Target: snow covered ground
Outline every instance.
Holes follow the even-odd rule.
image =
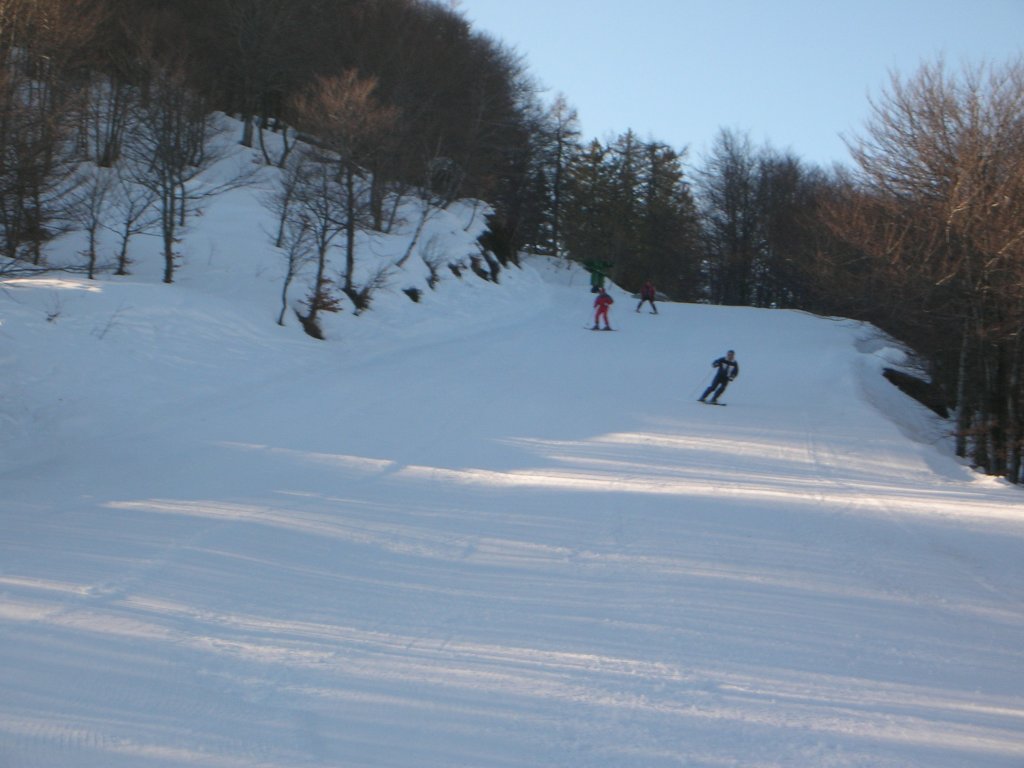
[[[267,245],[251,190],[219,200],[188,229],[176,285],[161,285],[159,259],[140,255],[134,276],[91,281],[65,275],[6,282],[0,288],[0,765],[4,768],[279,768],[351,766],[699,766],[1018,767],[1024,765],[1024,495],[1004,483],[975,474],[954,458],[942,423],[879,376],[903,354],[866,326],[787,311],[662,304],[659,316],[634,312],[635,300],[615,288],[614,333],[592,332],[586,275],[538,259],[501,273],[499,285],[449,273],[416,304],[401,289],[425,283],[415,266],[397,274],[369,313],[329,317],[325,343],[275,325],[282,263]],[[734,348],[742,370],[718,409],[695,403],[714,358]],[[448,249],[469,248],[480,215],[460,206],[434,222]]]

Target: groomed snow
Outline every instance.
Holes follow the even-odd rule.
[[[161,285],[156,242],[139,243],[132,277],[90,280],[62,273],[0,283],[0,766],[7,768],[241,768],[474,766],[1008,768],[1024,766],[1024,507],[1020,490],[973,472],[952,456],[947,425],[882,379],[881,368],[905,360],[897,344],[862,324],[794,312],[661,303],[658,316],[634,312],[636,299],[613,287],[615,333],[589,332],[591,297],[585,274],[539,258],[501,272],[498,284],[445,271],[436,290],[427,289],[421,259],[397,270],[369,313],[328,317],[324,343],[303,336],[293,315],[275,326],[282,269],[253,189],[218,198],[186,231],[176,285]],[[482,211],[459,204],[430,222],[430,242],[456,260],[471,254]],[[695,403],[716,356],[734,348],[742,370],[717,409]],[[363,253],[394,261],[402,241],[365,240]],[[401,291],[413,284],[425,290],[418,304]]]

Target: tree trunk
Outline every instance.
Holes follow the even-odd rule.
[[[164,275],[163,282],[167,284],[173,283],[174,271],[174,250],[176,227],[176,196],[175,191],[172,187],[167,193],[169,198],[162,213],[162,230],[164,258]]]
[[[1022,360],[1020,336],[1019,332],[1014,339],[1010,356],[1005,405],[1006,412],[1005,433],[1006,477],[1012,483],[1016,484],[1020,482],[1021,470],[1021,453],[1022,441],[1020,417],[1018,407],[1020,391],[1020,371]]]
[[[345,226],[346,242],[346,259],[345,292],[351,297],[354,290],[353,286],[355,253],[356,211],[354,169],[348,166],[344,171],[345,179],[346,201],[346,222]]]
[[[967,436],[971,418],[971,409],[967,401],[967,367],[969,355],[970,319],[965,319],[958,363],[956,386],[957,424],[955,439],[955,454],[962,458],[967,458],[968,451]]]

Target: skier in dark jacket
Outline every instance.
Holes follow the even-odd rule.
[[[733,380],[738,376],[739,366],[733,350],[729,350],[725,356],[717,359],[712,363],[713,367],[718,369],[716,374],[710,385],[699,398],[702,403],[714,391],[710,403],[717,404],[718,399],[725,390],[729,382]]]
[[[636,311],[639,312],[645,301],[649,302],[653,314],[657,314],[658,312],[655,305],[656,291],[653,283],[649,280],[647,280],[642,287],[640,293],[640,301],[637,306]]]

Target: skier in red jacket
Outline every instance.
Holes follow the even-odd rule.
[[[655,305],[656,291],[653,283],[649,280],[647,280],[642,287],[640,293],[640,301],[637,306],[636,310],[638,313],[645,302],[650,302],[652,314],[658,314],[658,311]]]
[[[603,287],[599,289],[598,295],[593,302],[596,309],[594,323],[592,330],[598,330],[601,321],[603,320],[604,326],[604,330],[611,330],[608,317],[609,308],[615,301],[608,295]]]

